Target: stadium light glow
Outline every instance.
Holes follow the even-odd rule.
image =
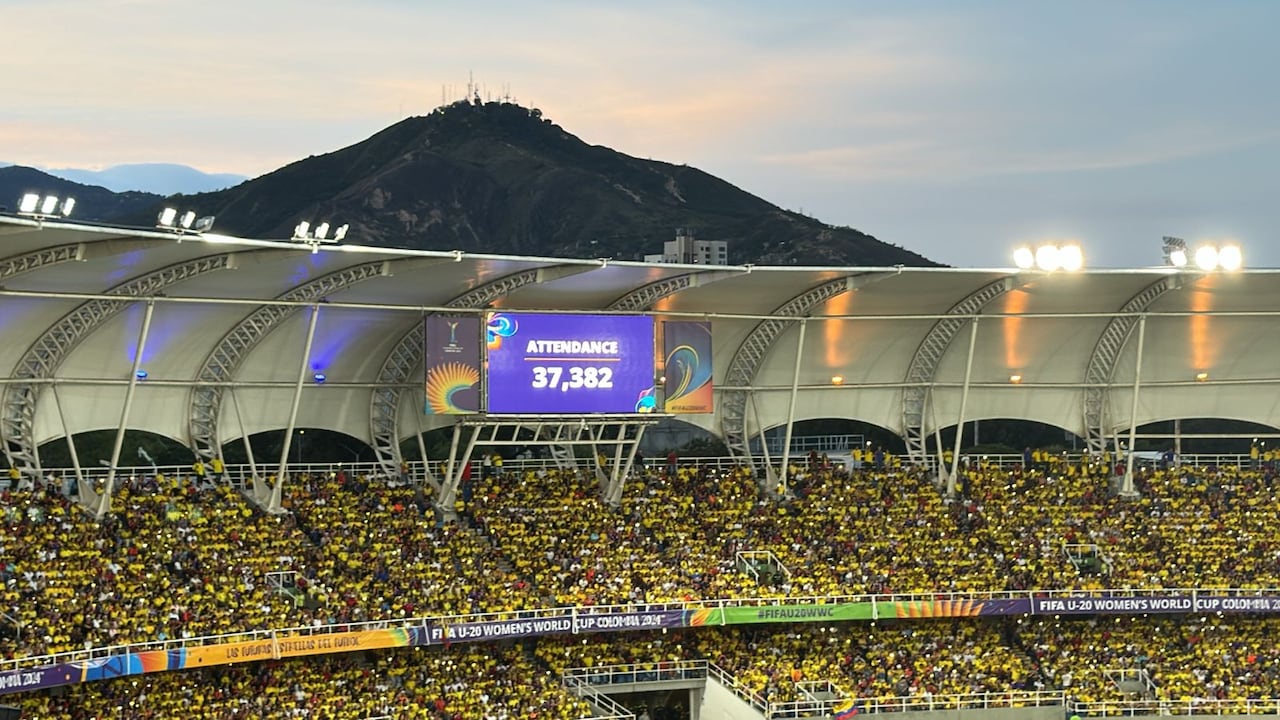
[[[841,375],[834,375],[831,379],[831,385],[842,385],[844,382],[844,377]]]
[[[300,221],[295,227],[291,240],[310,246],[312,254],[318,253],[320,244],[334,244],[343,240],[347,233],[349,226],[344,224],[336,229],[333,237],[327,237],[331,226],[329,222],[323,221],[313,227],[309,221]]]
[[[327,380],[327,376],[323,373],[318,372],[313,375],[313,379],[316,384],[323,384]]]
[[[200,234],[211,229],[215,221],[215,216],[198,216],[195,211],[189,210],[180,213],[175,207],[165,207],[157,215],[156,228],[173,232],[179,235],[192,234]]]
[[[1218,256],[1219,266],[1222,270],[1231,272],[1240,270],[1243,264],[1242,250],[1237,246],[1228,244],[1219,248]]]
[[[1084,265],[1083,252],[1079,244],[1071,242],[1045,243],[1033,248],[1029,246],[1021,246],[1014,249],[1013,257],[1016,267],[1021,270],[1038,270],[1044,272],[1054,272],[1058,271],[1075,272],[1080,271]]]
[[[1023,377],[1019,374],[1011,374],[1008,381],[1012,384],[1021,384]]]
[[[148,371],[144,369],[140,369],[136,371],[135,375],[138,380],[146,380],[149,376]]]
[[[1207,381],[1209,376],[1207,372],[1202,371],[1196,373],[1195,378],[1196,382],[1203,382]]]
[[[1035,256],[1033,251],[1028,247],[1023,246],[1015,249],[1013,256],[1015,264],[1019,269],[1027,270],[1033,267],[1035,263]]]
[[[74,198],[66,198],[61,200],[55,195],[41,195],[37,193],[26,193],[21,196],[18,205],[18,214],[32,216],[38,219],[42,219],[59,215],[63,217],[68,217],[74,208],[76,202]]]
[[[1212,272],[1216,271],[1235,272],[1243,268],[1243,254],[1239,245],[1233,242],[1206,241],[1198,244],[1193,252],[1189,250],[1186,241],[1179,238],[1166,236],[1162,239],[1165,265],[1180,269],[1191,267],[1202,272]]]
[[[1202,245],[1195,250],[1194,257],[1195,264],[1199,269],[1207,272],[1212,271],[1218,268],[1218,248],[1212,245]]]

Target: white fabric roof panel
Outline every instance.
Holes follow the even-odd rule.
[[[187,442],[191,383],[208,354],[230,330],[267,301],[329,274],[371,262],[386,269],[324,296],[301,400],[299,426],[331,428],[368,441],[370,388],[388,354],[424,313],[486,283],[537,268],[539,277],[492,302],[507,309],[596,311],[651,283],[689,275],[691,285],[659,299],[651,311],[661,319],[711,318],[717,383],[722,387],[734,354],[763,317],[792,299],[829,281],[850,277],[851,288],[815,305],[808,320],[795,418],[850,417],[902,431],[902,388],[911,360],[939,317],[977,289],[1010,276],[1013,288],[982,306],[965,419],[1005,417],[1033,419],[1081,432],[1086,366],[1111,316],[1130,299],[1171,272],[1164,269],[1045,275],[991,269],[791,268],[680,266],[325,246],[314,255],[307,246],[221,237],[179,239],[168,233],[0,217],[1,261],[56,246],[84,244],[83,258],[7,276],[0,291],[0,363],[11,368],[48,328],[85,300],[57,294],[99,294],[152,271],[200,258],[234,252],[234,266],[170,284],[157,301],[143,364],[152,381],[139,389],[129,424]],[[1278,371],[1280,290],[1274,271],[1258,270],[1231,275],[1183,276],[1182,287],[1157,297],[1148,308],[1138,422],[1182,417],[1229,417],[1279,425]],[[56,369],[72,432],[117,426],[144,306],[137,301],[87,334]],[[285,426],[311,311],[300,308],[269,331],[241,358],[235,394],[248,433]],[[786,422],[798,331],[794,323],[777,336],[752,382],[763,425]],[[938,359],[924,428],[956,423],[970,335],[966,319]],[[1117,353],[1106,415],[1114,427],[1128,426],[1137,331]],[[421,417],[420,363],[407,380],[399,410],[400,435],[450,422],[449,418]],[[64,433],[53,403],[38,395],[34,432],[41,443]],[[221,405],[220,438],[227,443],[241,434],[228,394]],[[684,418],[719,431],[717,416]],[[329,382],[319,387],[309,379],[312,370],[324,371]],[[844,387],[829,386],[833,375],[844,376]],[[1209,373],[1208,383],[1193,382],[1200,370]],[[1023,385],[1009,385],[1013,373],[1023,376]]]

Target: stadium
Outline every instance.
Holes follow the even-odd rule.
[[[4,382],[0,431],[11,470],[3,497],[0,703],[35,718],[844,718],[883,711],[1038,717],[1280,713],[1280,543],[1270,430],[1250,433],[1234,455],[1167,452],[1155,464],[1131,450],[1146,438],[1179,448],[1185,438],[1139,430],[1162,422],[1212,418],[1277,428],[1280,289],[1271,270],[1220,271],[1193,265],[1124,270],[718,267],[398,250],[318,241],[240,239],[177,225],[145,229],[78,224],[57,216],[0,215]],[[965,456],[960,427],[989,418],[1044,422],[1082,439],[1076,453],[1034,448],[1012,457]],[[868,423],[901,438],[896,453],[854,442],[810,451],[795,442],[795,424],[828,417]],[[642,438],[681,423],[724,440],[727,458],[641,460]],[[377,463],[315,467],[291,444],[299,427],[339,432],[372,447]],[[121,453],[126,431],[154,433],[191,449],[192,465],[142,468]],[[81,457],[73,438],[104,429],[116,433],[111,457]],[[256,458],[248,437],[282,431],[280,454]],[[449,454],[429,457],[422,436],[449,433]],[[46,467],[41,450],[65,445],[70,467]],[[224,463],[229,447],[245,452],[247,464]]]

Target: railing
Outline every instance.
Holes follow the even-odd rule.
[[[792,436],[789,454],[806,454],[810,451],[846,454],[853,449],[862,449],[865,442],[865,436],[858,434],[846,435]],[[767,446],[771,455],[781,455],[785,440],[782,436],[768,435]],[[751,449],[753,453],[762,453],[759,437],[753,439]]]
[[[292,463],[285,466],[288,475],[309,474],[326,475],[342,470],[351,475],[383,477],[382,467],[376,462],[328,462],[324,463]],[[1190,454],[1178,457],[1179,464],[1183,466],[1205,467],[1214,466],[1249,468],[1253,463],[1248,454]],[[146,466],[121,466],[118,471],[126,477],[149,477],[158,472],[170,478],[188,478],[194,474],[190,465]],[[680,459],[679,464],[684,467],[695,467],[727,472],[738,467],[738,462],[731,457],[689,457]],[[502,470],[556,470],[556,464],[553,458],[505,459]],[[408,462],[408,481],[421,482],[427,468],[437,477],[443,476],[448,460],[429,460],[426,465],[420,461]],[[970,463],[985,463],[991,467],[1010,468],[1022,465],[1022,454],[970,455]],[[246,464],[226,465],[224,479],[236,485],[242,485],[252,477],[252,468]],[[105,478],[108,473],[106,469],[81,467],[86,479]],[[277,473],[279,467],[273,463],[260,463],[257,467],[260,478]],[[1069,452],[1056,457],[1077,465],[1086,455],[1078,452]],[[48,469],[44,472],[63,478],[76,476],[72,468]],[[646,458],[643,465],[654,468],[665,467],[665,458]],[[937,458],[931,454],[926,458],[925,467],[936,470]],[[801,465],[806,458],[796,455],[791,460]],[[1122,462],[1123,456],[1112,455],[1112,462]],[[1139,463],[1151,464],[1144,456]]]
[[[737,551],[735,560],[755,582],[760,580],[760,573],[756,563],[778,568],[786,578],[790,579],[791,573],[772,551],[765,550],[761,551]]]
[[[562,678],[562,685],[566,690],[575,694],[606,714],[602,715],[597,714],[590,716],[589,720],[635,720],[636,715],[604,693],[591,686],[580,678],[566,673]]]
[[[1256,699],[1231,699],[1198,698],[1187,700],[1148,700],[1083,702],[1067,699],[1067,714],[1086,717],[1180,716],[1201,715],[1271,715],[1280,714],[1280,698]]]
[[[1138,685],[1144,698],[1150,699],[1157,697],[1157,689],[1147,670],[1142,668],[1114,668],[1104,670],[1104,674],[1121,692],[1127,692],[1124,683]]]
[[[575,607],[567,606],[510,611],[455,615],[420,616],[415,618],[250,630],[232,633],[107,646],[11,659],[0,661],[0,671],[9,671],[52,664],[139,653],[152,650],[169,650],[231,642],[326,635],[361,630],[439,626],[500,620],[533,620],[547,618],[579,617],[600,614],[791,605],[820,605],[869,602],[877,603],[1051,598],[1136,598],[1143,597],[1240,598],[1280,596],[1280,588],[1254,589],[1222,588],[1162,588],[1158,589],[1140,589],[993,591],[796,596],[715,599]]]
[[[708,674],[708,663],[704,661],[666,661],[664,662],[630,663],[602,666],[573,668],[565,671],[564,678],[592,686],[611,685],[629,685],[639,683],[676,681],[705,679]]]
[[[950,695],[877,697],[857,698],[855,704],[858,714],[895,712],[961,710],[978,710],[1002,708],[1020,708],[1065,705],[1066,699],[1062,691],[1009,691]],[[765,715],[768,720],[823,717],[830,715],[836,706],[847,700],[825,700],[770,703]]]

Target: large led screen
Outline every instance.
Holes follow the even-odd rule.
[[[654,376],[655,356],[653,320],[645,316],[566,315],[527,313],[492,313],[487,317],[486,334],[488,359],[487,412],[501,414],[649,413],[655,410]]]

